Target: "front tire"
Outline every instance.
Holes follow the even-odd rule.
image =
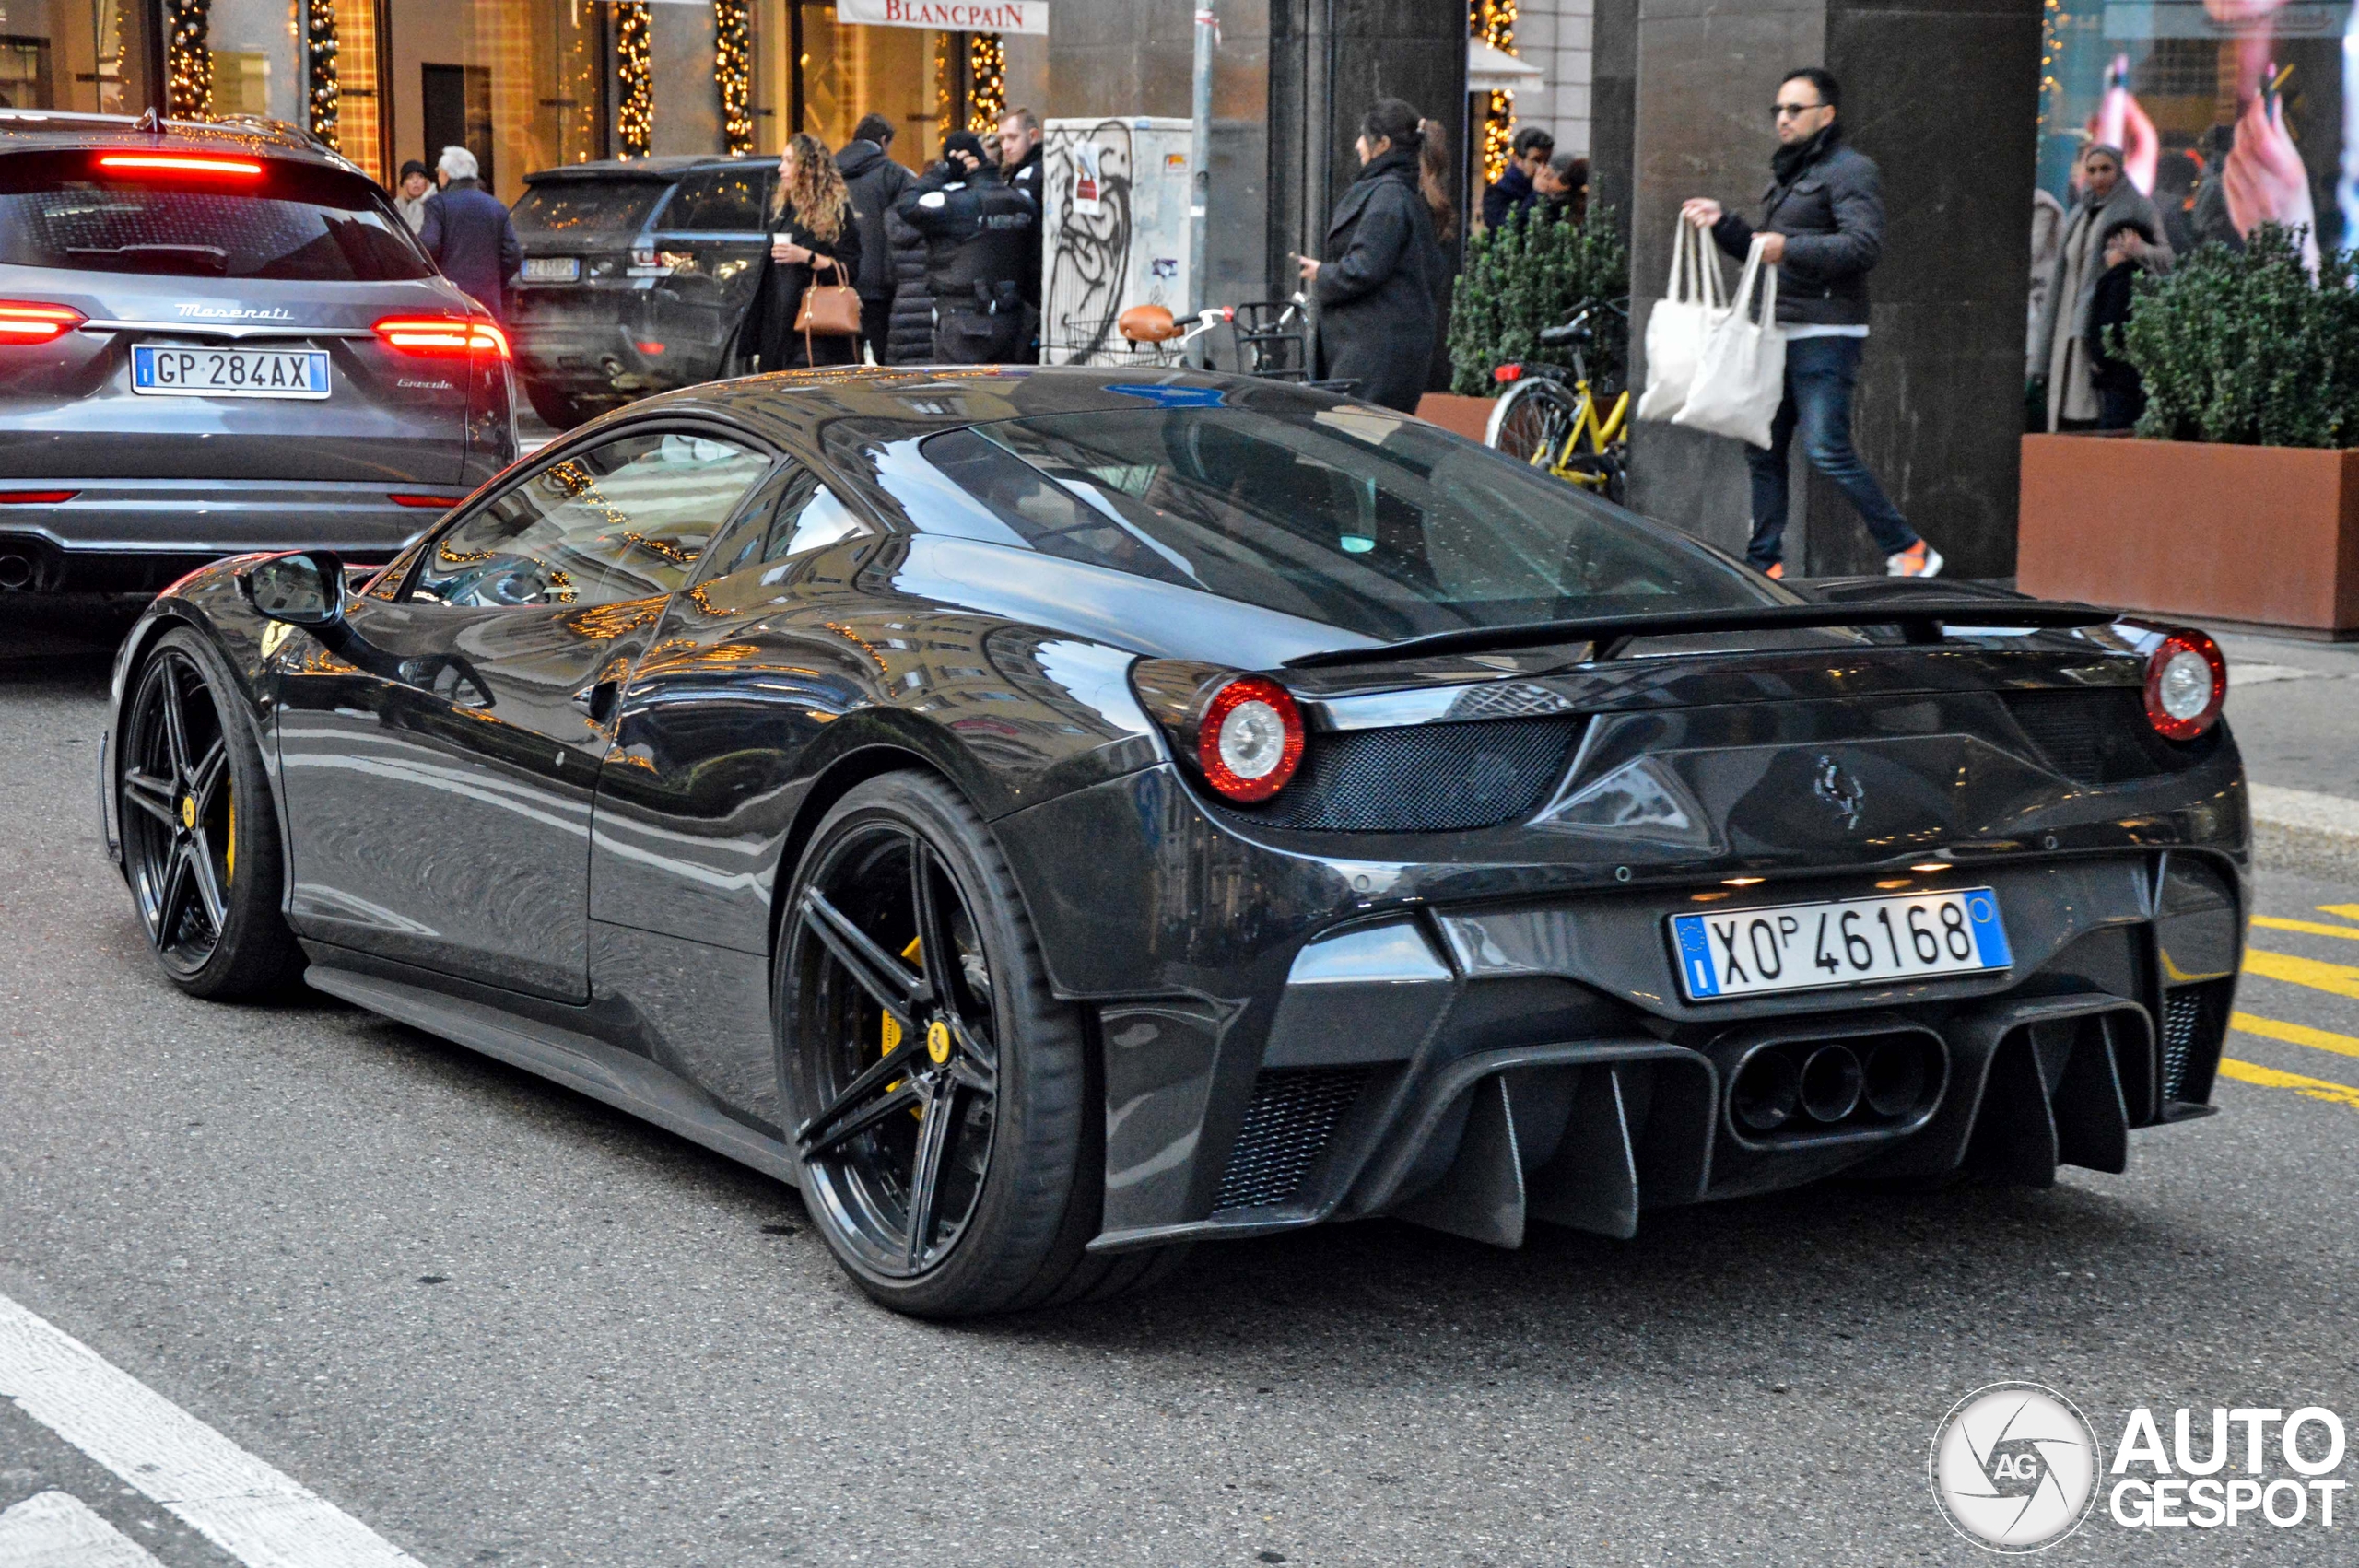
[[[871,1297],[897,1311],[929,1317],[967,1316],[1115,1293],[1158,1272],[1156,1256],[1085,1254],[1099,1220],[1103,1154],[1102,1097],[1080,1009],[1055,997],[1008,867],[980,817],[952,788],[929,775],[898,772],[859,785],[829,812],[811,839],[789,891],[775,977],[782,1098],[802,1167],[804,1202],[841,1265]]]
[[[302,969],[303,957],[281,910],[284,860],[266,769],[227,665],[206,641],[189,628],[173,628],[159,638],[131,682],[115,779],[125,869],[152,947],[168,978],[184,993],[205,1000],[231,1000],[268,994],[290,982]]]

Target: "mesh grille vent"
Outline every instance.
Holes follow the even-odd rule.
[[[2218,729],[2191,743],[2171,743],[2154,734],[2144,712],[2142,691],[2132,686],[2070,691],[2012,692],[2001,695],[2013,717],[2055,770],[2080,783],[2100,785],[2128,782],[2190,766],[2209,756],[2217,744]]]
[[[1245,1119],[1223,1176],[1214,1206],[1215,1212],[1278,1204],[1290,1199],[1368,1077],[1367,1068],[1269,1070],[1259,1074]]]
[[[2162,1097],[2165,1102],[2181,1098],[2189,1062],[2204,1018],[2203,998],[2197,987],[2166,989],[2164,995],[2162,1036]]]
[[[1238,817],[1278,827],[1331,831],[1445,831],[1493,825],[1530,813],[1559,777],[1583,721],[1565,719],[1493,720],[1319,733],[1311,737],[1298,777],[1267,806],[1233,812]]]

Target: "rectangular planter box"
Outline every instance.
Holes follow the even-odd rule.
[[[1417,416],[1478,442],[1483,441],[1495,399],[1484,397],[1471,397],[1447,393],[1427,392],[1422,395],[1416,411]]]
[[[2017,583],[2027,593],[2202,620],[2230,621],[2340,639],[2359,637],[2359,451],[2254,447],[2061,435],[2023,437]]]

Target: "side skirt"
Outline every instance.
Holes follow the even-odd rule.
[[[799,1185],[797,1164],[789,1147],[724,1116],[673,1074],[643,1057],[619,1049],[589,1036],[406,983],[336,965],[317,944],[306,944],[313,960],[306,973],[306,984],[359,1007],[474,1049],[597,1099],[790,1185]]]

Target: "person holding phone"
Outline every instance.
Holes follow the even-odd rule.
[[[944,364],[995,364],[1015,362],[1030,341],[1039,316],[1025,302],[1023,278],[1039,227],[1039,209],[1030,190],[1003,181],[988,165],[979,135],[962,129],[944,138],[944,159],[901,196],[894,210],[927,241],[927,281],[934,301],[934,358]]]

